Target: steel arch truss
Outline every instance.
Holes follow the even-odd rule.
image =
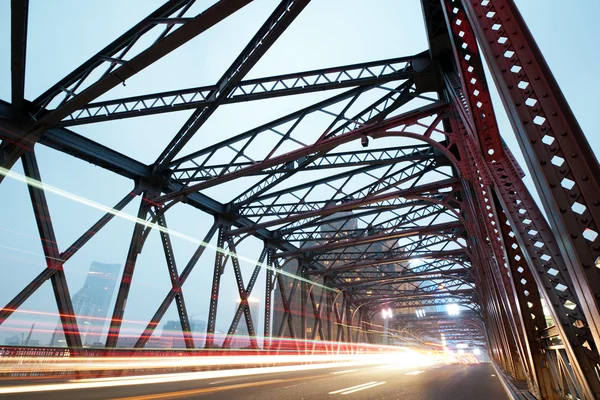
[[[159,231],[171,288],[133,346],[144,349],[171,304],[175,303],[187,350],[196,349],[182,288],[213,237],[216,241],[205,347],[232,347],[239,324],[245,324],[251,348],[272,348],[272,337],[334,341],[378,341],[378,313],[385,307],[397,310],[393,326],[409,330],[422,344],[440,337],[487,347],[491,358],[516,379],[527,380],[531,392],[542,400],[566,397],[591,399],[600,392],[599,234],[600,168],[513,0],[421,0],[430,48],[416,55],[251,79],[245,77],[311,1],[283,0],[215,84],[111,99],[109,91],[242,8],[252,0],[221,0],[204,10],[193,0],[170,0],[34,100],[24,99],[28,0],[11,2],[12,102],[0,102],[0,183],[18,160],[22,161],[48,266],[0,311],[1,325],[47,280],[51,280],[67,344],[72,352],[84,351],[63,265],[134,198],[141,198],[106,342],[108,350],[117,346],[137,259],[151,230]],[[62,253],[56,240],[35,149],[42,144],[132,180],[132,190]],[[87,124],[180,111],[193,110],[185,125],[172,128],[172,140],[155,161],[148,166],[66,128]],[[189,143],[216,110],[229,104],[336,90],[317,102],[209,146],[190,149]],[[482,53],[489,64],[548,215],[548,222],[522,181],[523,173],[499,133],[483,66]],[[196,233],[201,242],[183,269],[176,264],[167,221],[173,206],[182,202],[190,213],[209,213],[215,224]],[[232,268],[239,301],[226,335],[218,343],[216,325],[222,274]],[[264,244],[247,283],[241,274],[239,247],[252,236]],[[262,270],[265,276],[263,327],[255,326],[249,299]],[[452,303],[462,306],[462,319],[447,319],[437,309]],[[543,308],[544,302],[554,325],[547,326]],[[222,188],[219,198],[208,196],[213,188]],[[96,100],[108,93],[109,100]]]

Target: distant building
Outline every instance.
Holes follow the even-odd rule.
[[[72,297],[72,301],[74,310],[82,340],[83,346],[92,346],[100,342],[102,337],[109,313],[110,304],[113,296],[116,283],[120,275],[121,264],[108,264],[97,262],[92,262],[83,287],[76,293]],[[50,341],[50,346],[63,346],[66,342],[60,321]]]
[[[258,325],[258,321],[260,310],[260,301],[256,299],[250,298],[248,300],[253,327],[256,335],[261,331]],[[249,332],[244,315],[243,314],[238,325],[236,333],[241,334],[248,334]],[[235,310],[236,312],[240,304],[239,298],[235,303]]]
[[[244,315],[242,314],[235,333],[235,337],[232,344],[232,348],[244,348],[250,346],[249,332]],[[248,302],[255,336],[262,336],[262,331],[258,325],[258,323],[260,312],[260,300],[249,297]],[[234,313],[236,312],[240,304],[240,300],[236,299]]]
[[[22,336],[20,335],[16,335],[9,337],[5,338],[4,344],[7,345],[14,346],[18,346],[22,344]]]
[[[117,348],[128,348],[130,349],[134,347],[139,337],[127,336],[120,336],[118,340]],[[145,348],[170,348],[170,342],[167,342],[161,338],[157,338],[151,337],[146,344]]]
[[[163,326],[159,343],[148,343],[145,347],[178,348],[186,348],[185,342],[181,325],[180,320],[168,320]],[[203,342],[206,331],[207,325],[206,321],[191,319],[189,320],[191,332],[196,346],[197,347],[201,346],[201,342]]]

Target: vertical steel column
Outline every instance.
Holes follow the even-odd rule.
[[[315,319],[313,327],[313,331],[312,340],[316,340],[318,334],[321,340],[326,340],[323,328],[322,317],[323,303],[323,299],[325,290],[321,289],[318,304],[315,300],[314,291],[314,285],[310,293],[310,297],[313,310],[314,317]]]
[[[210,302],[209,307],[206,336],[205,348],[209,349],[214,347],[214,335],[216,327],[217,310],[220,287],[220,283],[221,277],[224,271],[224,249],[227,232],[229,231],[230,227],[221,223],[219,227],[217,247],[213,272],[213,277]]]
[[[243,313],[245,316],[252,349],[253,348],[258,348],[255,328],[250,314],[249,299],[259,274],[263,267],[263,263],[268,251],[267,247],[264,247],[258,260],[247,286],[243,289],[243,283],[239,266],[237,267],[236,278],[239,271],[238,291],[240,296],[240,303],[237,309],[223,344],[222,348],[229,348],[232,340],[237,328],[242,315]],[[232,242],[229,242],[230,250],[235,248]],[[237,261],[237,256],[232,259]],[[251,322],[247,322],[249,318]]]
[[[332,336],[331,316],[332,306],[332,301],[333,293],[329,291],[327,291],[326,296],[326,317],[327,325],[326,329],[327,335],[327,339],[325,340],[332,341],[333,341]],[[325,278],[324,281],[325,283]],[[324,285],[327,286],[329,285]]]
[[[352,313],[350,305],[351,305],[351,300],[349,295],[345,292],[344,296],[347,297],[346,302],[346,326],[347,330],[346,339],[347,342],[351,343],[353,342],[352,337],[353,332],[352,325]]]
[[[302,281],[301,282],[301,302],[300,306],[301,320],[301,326],[302,332],[300,337],[303,341],[303,346],[306,346],[306,339],[307,339],[306,335],[307,325],[306,316],[307,294],[309,288],[307,280],[307,269],[303,262],[301,263],[302,267],[301,272]]]
[[[284,309],[284,315],[279,328],[277,337],[282,337],[284,330],[286,322],[287,323],[291,338],[296,339],[296,335],[293,321],[293,317],[291,307],[291,303],[293,300],[298,281],[297,279],[292,279],[292,284],[289,295],[290,296],[286,295],[286,290],[283,278],[281,273],[277,271],[277,284],[279,285],[280,291],[281,296]],[[296,275],[300,273],[302,267],[298,264]],[[281,266],[278,270],[282,270]]]
[[[82,347],[82,343],[66,279],[64,272],[62,263],[57,263],[60,259],[60,254],[57,243],[48,206],[43,187],[40,186],[42,181],[34,151],[28,151],[23,154],[22,159],[24,171],[26,176],[33,181],[28,183],[28,188],[44,253],[46,260],[47,268],[55,270],[51,277],[51,281],[65,338],[68,346],[74,354],[78,353]]]
[[[269,349],[271,345],[271,324],[272,302],[272,293],[274,284],[273,273],[273,262],[274,248],[268,244],[264,244],[267,248],[266,262],[267,266],[266,276],[265,291],[264,318],[263,349]]]
[[[203,241],[198,247],[192,256],[190,260],[182,272],[179,276],[177,285],[173,285],[163,301],[146,327],[144,331],[134,346],[134,348],[143,348],[150,338],[172,302],[178,294],[182,291],[182,287],[205,250],[207,245],[210,241],[218,229],[216,221],[210,228]]]
[[[127,300],[138,255],[142,252],[144,241],[143,237],[145,225],[141,223],[136,222],[134,227],[126,261],[117,297],[114,308],[110,326],[106,342],[106,348],[113,348],[117,347],[120,330]],[[137,217],[140,220],[145,221],[151,207],[151,203],[146,200],[144,196],[148,196],[148,192],[144,191],[141,195],[141,201]]]
[[[179,280],[179,275],[175,259],[165,216],[159,210],[155,210],[160,213],[157,220],[158,224],[165,230],[160,230],[161,241],[162,241],[165,258],[168,269],[172,287],[178,287],[179,291],[175,296],[175,300],[183,336],[185,344],[187,349],[191,349],[195,348],[194,342],[191,330],[188,314]]]

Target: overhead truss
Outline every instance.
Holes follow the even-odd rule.
[[[141,199],[105,343],[107,350],[117,347],[138,258],[151,231],[158,229],[170,282],[164,299],[132,347],[145,348],[171,305],[175,304],[187,350],[198,349],[185,301],[183,285],[204,255],[207,242],[216,241],[204,348],[235,346],[240,325],[245,327],[251,348],[270,348],[272,337],[333,341],[376,341],[378,313],[388,307],[399,312],[393,323],[424,343],[439,337],[486,347],[493,360],[516,379],[526,380],[532,393],[540,399],[576,398],[591,399],[600,394],[600,274],[599,165],[513,0],[421,0],[430,49],[414,55],[249,79],[246,76],[309,4],[310,0],[282,0],[238,56],[214,84],[124,97],[110,97],[111,90],[246,6],[251,0],[221,0],[204,10],[193,0],[172,0],[164,4],[35,99],[24,99],[28,0],[11,1],[11,102],[0,101],[0,182],[20,159],[30,184],[29,192],[48,266],[0,310],[1,325],[47,280],[51,281],[67,345],[75,354],[84,347],[62,265],[134,199]],[[132,190],[69,247],[56,241],[36,152],[43,145],[131,180]],[[191,110],[184,125],[164,127],[172,139],[152,164],[145,164],[76,133],[80,125],[173,112]],[[320,101],[208,146],[191,148],[191,140],[216,111],[231,104],[332,91]],[[188,213],[207,213],[215,217],[212,226],[197,229],[201,242],[185,266],[177,265],[167,221],[175,204],[187,204]],[[485,57],[526,159],[548,220],[523,184],[523,172],[500,135],[483,66]],[[216,325],[223,272],[232,269],[239,299],[227,333],[219,340]],[[239,250],[251,236],[264,244],[247,283],[242,276]],[[250,297],[263,270],[265,282],[263,326],[256,326]],[[464,312],[461,324],[441,318],[439,308],[451,304],[459,304]],[[223,188],[224,198],[207,195],[213,188]],[[413,316],[420,308],[430,310],[430,317]],[[543,306],[548,310],[554,325],[547,326]],[[327,124],[314,125],[315,116]]]

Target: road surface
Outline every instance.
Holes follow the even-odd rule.
[[[348,399],[455,400],[504,400],[508,398],[491,363],[471,364],[432,365],[409,367],[392,364],[374,365],[319,366],[281,367],[225,371],[211,371],[123,378],[110,378],[44,383],[22,382],[5,382],[0,385],[0,399],[20,398],[35,399],[95,399],[156,400],[198,398],[226,400],[237,399],[245,400]],[[10,391],[20,391],[20,393],[6,393]]]

